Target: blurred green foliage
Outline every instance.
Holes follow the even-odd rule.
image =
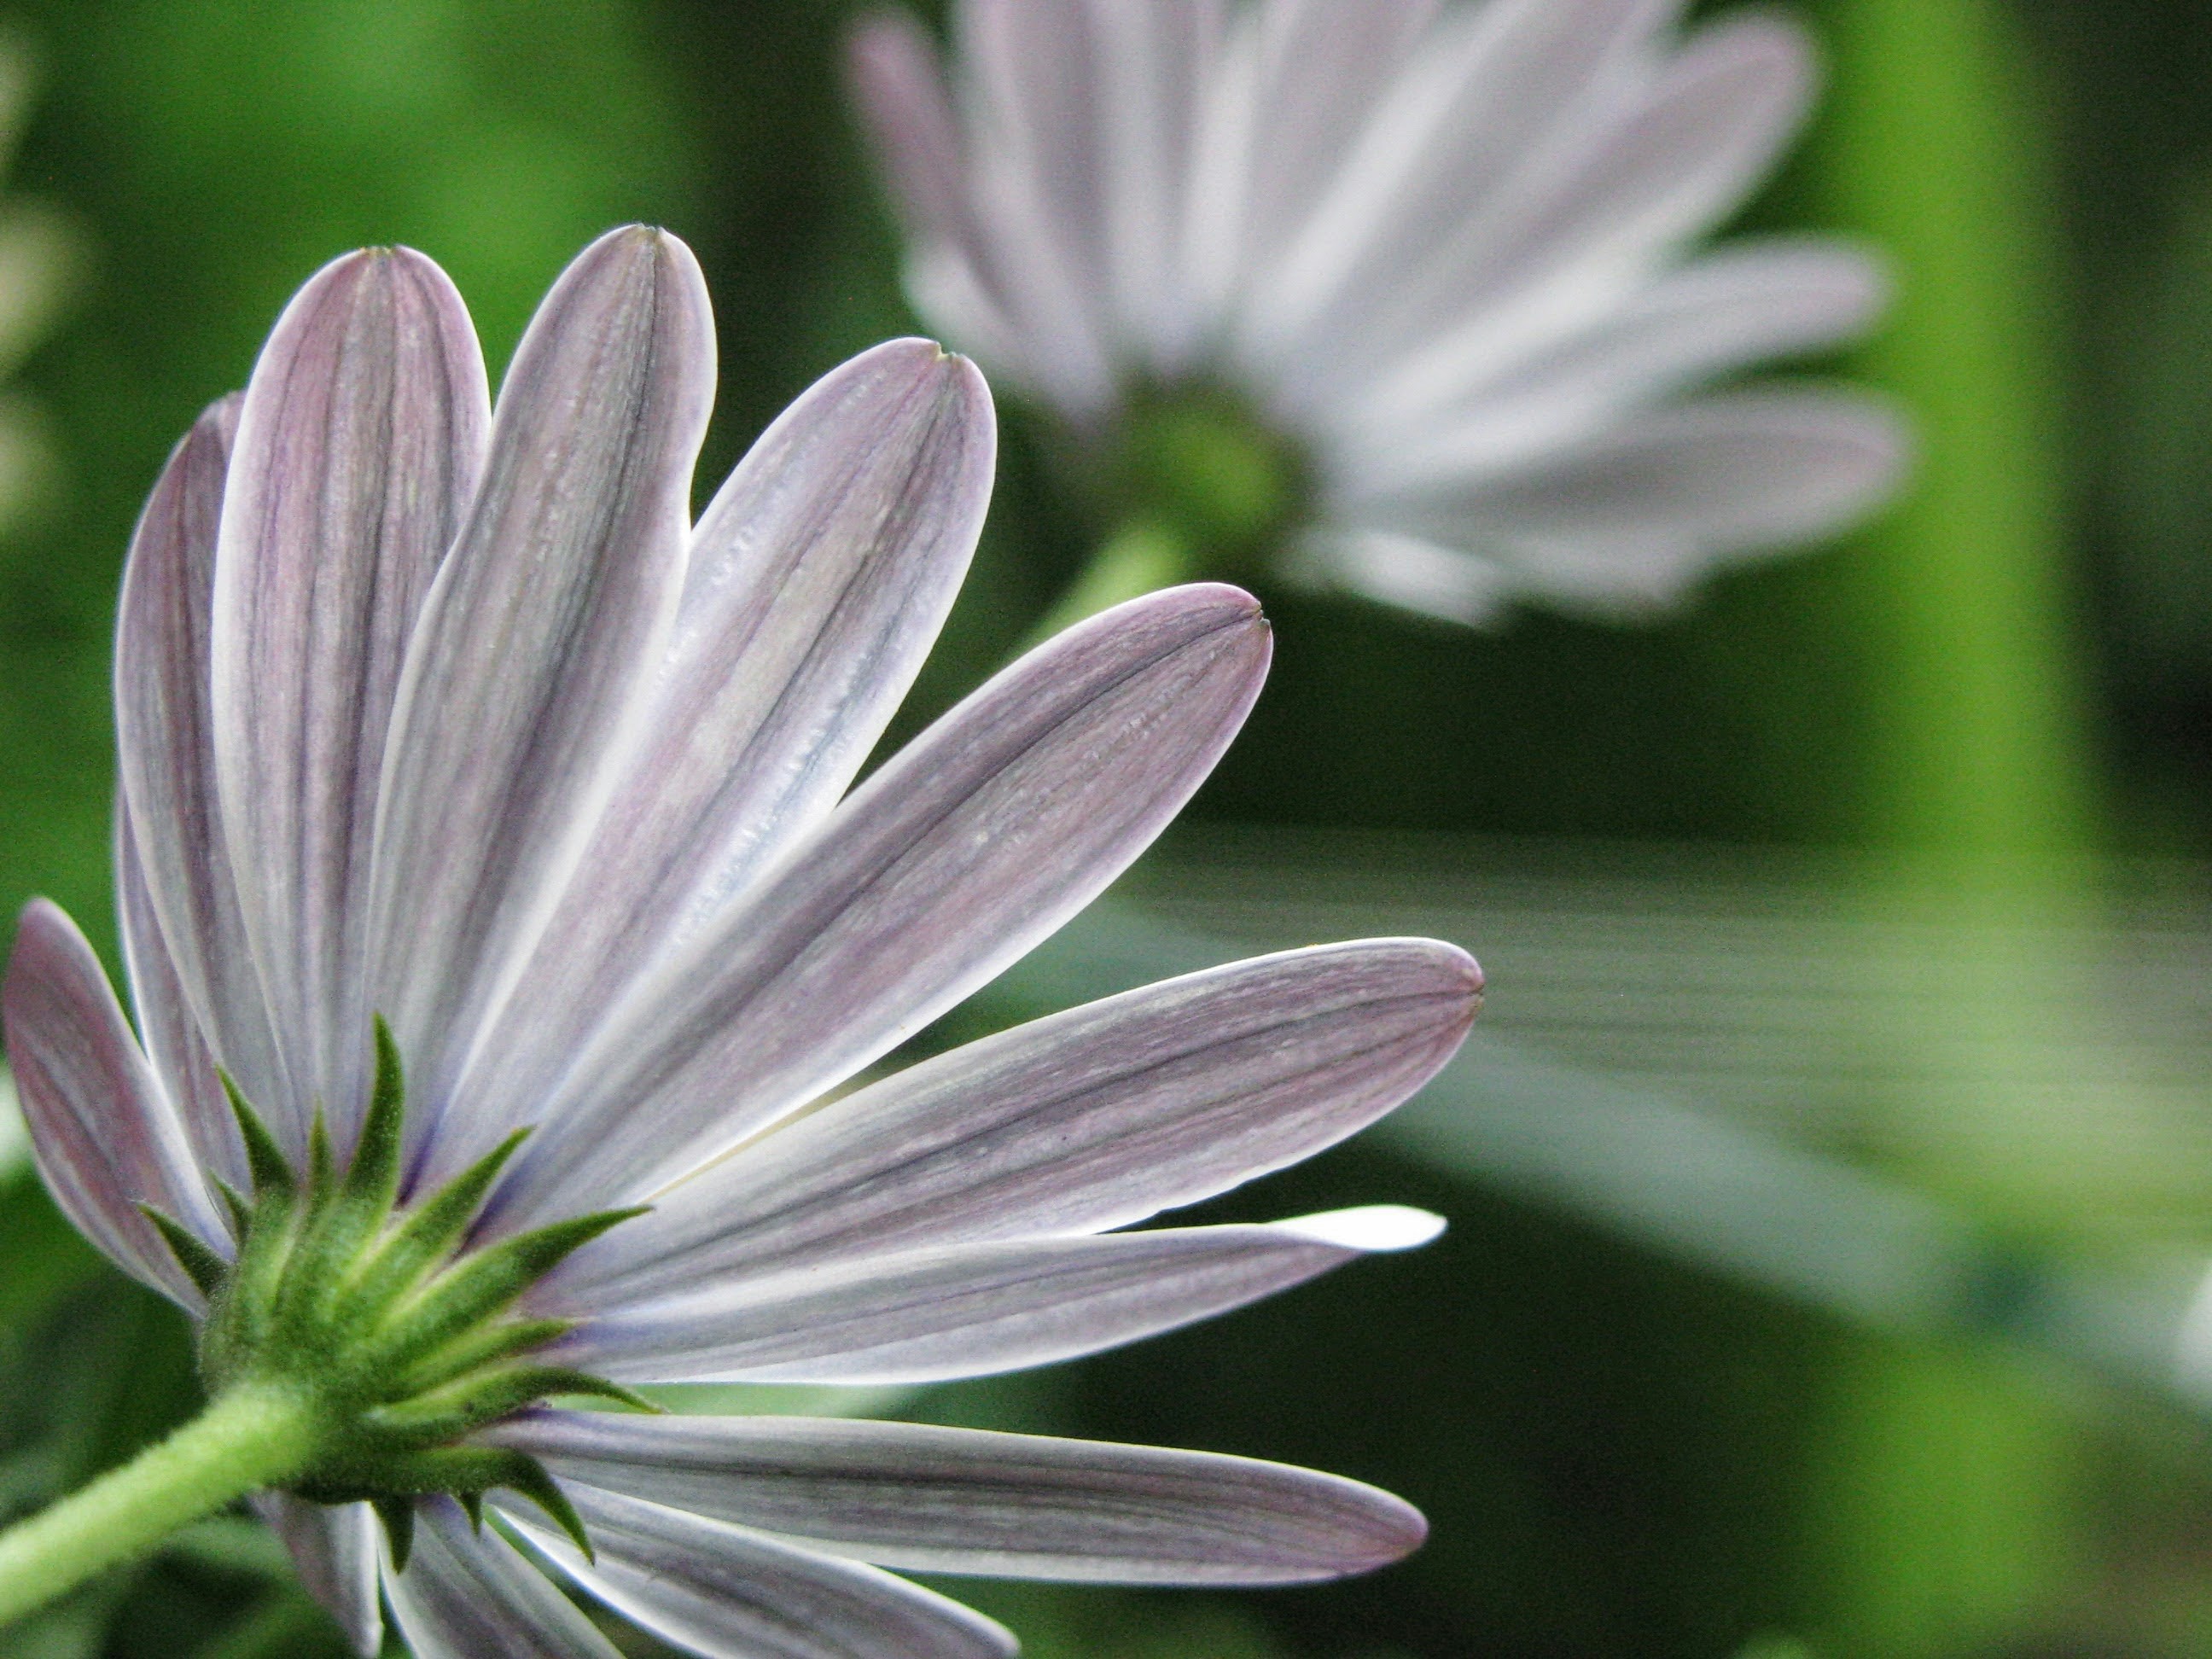
[[[1532,615],[1477,637],[1371,608],[1270,594],[1280,647],[1271,691],[1198,812],[1224,820],[1936,848],[1967,875],[2085,842],[2212,848],[2212,5],[2202,0],[1817,0],[1836,84],[1815,139],[1753,218],[1853,228],[1890,249],[1902,293],[1893,330],[1856,365],[1918,411],[1924,449],[1918,490],[1850,546],[1726,579],[1699,612],[1665,629],[1618,633]],[[1214,1207],[1224,1218],[1394,1194],[1454,1218],[1443,1244],[1073,1371],[1030,1404],[1037,1425],[1302,1459],[1398,1486],[1433,1516],[1435,1541],[1407,1567],[1364,1583],[1242,1601],[951,1587],[1018,1623],[1041,1659],[1797,1655],[2192,1652],[2212,1633],[2212,1568],[2190,1528],[2209,1500],[2198,1437],[2092,1426],[2062,1389],[1985,1358],[1885,1346],[1377,1152],[1352,1152]],[[47,891],[109,940],[107,639],[121,550],[161,456],[203,404],[240,383],[275,312],[310,270],[353,245],[405,240],[441,258],[470,298],[496,368],[548,280],[592,233],[627,217],[668,223],[697,248],[717,298],[723,386],[702,494],[786,400],[851,350],[914,325],[897,296],[893,238],[837,102],[836,49],[848,9],[830,0],[300,0],[279,11],[234,0],[20,0],[13,16],[41,55],[43,88],[15,180],[81,227],[88,273],[67,323],[29,365],[65,470],[49,514],[0,538],[0,901]],[[0,1206],[0,1508],[21,1509],[125,1455],[192,1404],[180,1321],[99,1267],[21,1178]],[[335,1650],[283,1582],[212,1534],[60,1610],[11,1652],[207,1658]],[[977,573],[902,730],[987,672],[1079,566],[1095,532],[1026,410],[1008,409],[1003,477]]]

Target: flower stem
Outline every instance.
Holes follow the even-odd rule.
[[[0,1535],[0,1627],[91,1579],[101,1571],[146,1553],[174,1530],[249,1492],[292,1478],[309,1465],[319,1448],[323,1423],[311,1400],[297,1390],[246,1382],[220,1395],[204,1413],[131,1461]]]
[[[1112,605],[1190,579],[1194,563],[1193,550],[1186,537],[1153,518],[1128,521],[1104,541],[1073,584],[1032,629],[1024,650]]]

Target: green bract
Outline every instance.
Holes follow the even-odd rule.
[[[398,1049],[382,1019],[377,1019],[374,1094],[349,1168],[338,1174],[323,1119],[316,1118],[305,1182],[287,1162],[260,1115],[226,1075],[222,1079],[245,1141],[254,1188],[250,1199],[223,1185],[240,1242],[235,1261],[225,1261],[173,1217],[143,1206],[210,1304],[199,1339],[200,1368],[211,1398],[246,1387],[282,1389],[305,1399],[319,1425],[317,1454],[289,1489],[318,1503],[372,1502],[385,1522],[397,1564],[408,1557],[414,1498],[442,1492],[476,1511],[486,1490],[504,1486],[531,1498],[589,1552],[581,1522],[537,1459],[514,1451],[460,1443],[470,1432],[552,1395],[595,1395],[653,1409],[628,1389],[576,1370],[533,1362],[531,1352],[569,1331],[573,1322],[506,1316],[523,1291],[574,1249],[642,1209],[601,1211],[471,1249],[465,1237],[498,1173],[529,1132],[521,1129],[447,1183],[404,1210],[399,1203],[405,1091]]]

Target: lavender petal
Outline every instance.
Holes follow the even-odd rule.
[[[461,297],[434,262],[405,248],[349,254],[319,271],[287,307],[262,354],[245,395],[224,500],[216,572],[212,652],[215,749],[223,811],[245,916],[295,1085],[327,1112],[343,1152],[366,1100],[371,1048],[364,981],[371,841],[392,699],[416,614],[477,482],[489,414],[483,366]]]
[[[212,1247],[228,1252],[229,1241],[199,1177],[182,1124],[138,1048],[96,957],[70,919],[48,901],[33,900],[22,915],[0,1001],[9,1061],[27,1124],[34,1160],[58,1205],[83,1234],[125,1271],[197,1312],[204,1301],[155,1227],[136,1206],[155,1205]]]
[[[908,1571],[1133,1584],[1256,1585],[1310,1582],[1370,1571],[1398,1559],[1421,1543],[1426,1527],[1417,1511],[1391,1495],[1340,1476],[1212,1454],[866,1420],[641,1416],[544,1412],[493,1429],[484,1437],[540,1457],[556,1477],[777,1534],[818,1549]]]
[[[1412,1248],[1431,1239],[1443,1224],[1419,1211],[1382,1206],[1265,1225],[1233,1225],[939,1247],[707,1288],[589,1320],[556,1348],[561,1362],[627,1382],[726,1382],[880,1384],[929,1382],[1034,1367],[1101,1352],[1218,1315],[1287,1288],[1374,1250]]]
[[[526,1510],[502,1509],[503,1516],[590,1594],[665,1640],[704,1659],[1013,1659],[1018,1647],[1011,1635],[994,1622],[931,1591],[865,1565],[824,1556],[757,1533],[580,1485],[569,1492],[595,1547],[597,1563],[586,1563],[568,1539]]]
[[[705,285],[688,250],[667,234],[634,227],[602,236],[563,272],[525,335],[501,392],[482,489],[422,607],[396,696],[376,827],[370,944],[371,1005],[388,1018],[409,1066],[411,1135],[418,1150],[433,1132],[456,1076],[556,897],[637,734],[651,670],[664,653],[682,581],[690,471],[713,396],[714,344]]]
[[[877,741],[926,656],[963,575],[988,504],[995,445],[988,392],[973,367],[922,340],[878,346],[823,379],[773,426],[732,475],[696,532],[675,642],[657,683],[645,735],[528,969],[465,1083],[454,1114],[487,1113],[501,1132],[541,1100],[619,994],[833,807]]]
[[[283,1065],[257,961],[246,930],[217,787],[210,682],[210,641],[218,521],[240,400],[229,398],[210,407],[172,454],[134,533],[119,600],[114,684],[119,775],[146,882],[147,896],[189,1006],[216,1054],[295,1154],[305,1151],[308,1115]]]
[[[383,1621],[380,1604],[377,1539],[379,1524],[368,1504],[324,1505],[277,1492],[264,1492],[249,1501],[287,1547],[303,1585],[339,1626],[354,1651],[364,1659],[374,1659],[382,1646]]]
[[[1158,592],[1103,613],[1043,646],[1001,673],[883,767],[764,880],[698,933],[611,1017],[568,1084],[540,1108],[550,1131],[526,1147],[492,1212],[501,1228],[627,1201],[653,1193],[875,1059],[1033,947],[1087,902],[1156,836],[1210,770],[1255,697],[1268,659],[1269,635],[1253,600],[1236,589],[1203,585]]]
[[[404,1572],[395,1572],[386,1559],[382,1583],[397,1625],[416,1659],[621,1659],[619,1653],[568,1599],[493,1528],[473,1530],[458,1503],[439,1495],[417,1501],[411,1557]]]
[[[155,915],[126,800],[118,788],[113,809],[113,859],[116,872],[118,921],[143,1047],[168,1098],[175,1104],[198,1167],[244,1191],[249,1180],[242,1139],[216,1070],[216,1062],[191,1007]]]
[[[1462,951],[1433,941],[1405,939],[1319,946],[1228,965],[1150,986],[1029,1024],[927,1060],[811,1112],[663,1195],[653,1211],[572,1257],[544,1286],[548,1305],[584,1314],[674,1293],[710,1279],[767,1273],[941,1244],[1097,1231],[1129,1224],[1298,1161],[1364,1127],[1410,1096],[1458,1048],[1480,1003],[1481,972]]]

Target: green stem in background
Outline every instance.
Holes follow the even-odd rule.
[[[307,1469],[319,1451],[324,1422],[310,1398],[298,1390],[245,1384],[220,1396],[199,1416],[119,1468],[0,1535],[0,1626],[4,1626],[112,1567],[149,1553],[173,1532],[251,1492],[283,1482]]]
[[[1893,260],[1898,288],[1893,312],[1860,360],[1868,375],[1902,399],[1919,428],[1920,453],[1903,502],[1872,532],[1850,565],[1840,617],[1875,671],[1864,678],[1869,751],[1862,823],[1877,845],[1951,854],[1964,867],[2016,866],[2080,853],[2097,830],[2079,642],[2072,635],[2061,407],[2057,236],[2049,205],[2057,194],[2045,112],[2051,107],[2011,11],[1991,0],[1841,0],[1831,8],[1834,94],[1814,150],[1824,219],[1863,233]]]
[[[1966,1085],[1883,1109],[1921,1137],[1893,1165],[1927,1188],[2048,1226],[2112,1131],[2096,1120],[2054,1121],[1985,1057],[2016,1050],[2019,1024],[2040,1017],[2002,991],[2033,980],[2039,964],[2007,959],[2020,924],[2064,921],[2080,899],[2067,860],[2094,842],[2097,819],[2067,566],[2049,96],[2039,86],[2014,10],[1996,0],[1829,0],[1824,10],[1835,85],[1812,157],[1820,221],[1862,232],[1892,260],[1899,294],[1892,317],[1860,362],[1912,414],[1921,435],[1918,466],[1902,505],[1831,570],[1824,635],[1861,664],[1854,826],[1873,845],[1926,855],[1929,872],[1961,890],[1960,921],[1984,927],[1991,946],[1945,1003],[1978,1011],[1964,1028],[1926,1032],[1929,1072]],[[1843,1653],[1922,1654],[1996,1647],[2065,1607],[2087,1571],[2088,1543],[2069,1522],[2085,1460],[2081,1440],[2050,1395],[2020,1370],[1944,1347],[1910,1349],[1863,1340],[1832,1361],[1806,1509],[1816,1601],[1808,1621]]]
[[[1074,581],[1039,622],[1021,647],[1024,651],[1067,628],[1114,605],[1157,590],[1192,580],[1199,574],[1195,552],[1188,538],[1158,520],[1132,520],[1108,537]]]

